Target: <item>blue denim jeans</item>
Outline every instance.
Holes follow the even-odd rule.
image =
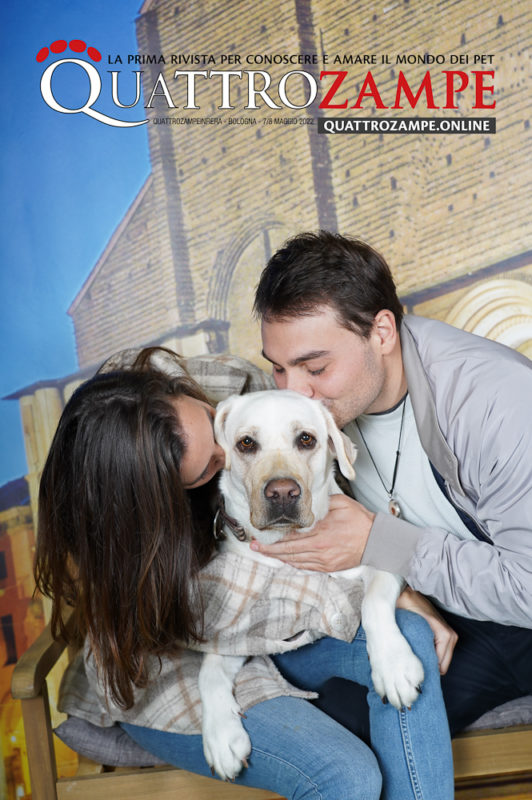
[[[252,742],[249,765],[236,779],[235,783],[269,789],[290,800],[431,800],[453,800],[453,771],[449,731],[441,692],[439,675],[430,628],[421,617],[406,611],[397,611],[398,624],[425,667],[425,678],[422,694],[411,709],[398,711],[389,704],[384,704],[372,688],[364,632],[361,628],[351,644],[327,637],[295,651],[274,657],[279,669],[294,685],[315,691],[330,678],[336,676],[354,680],[369,687],[368,702],[370,710],[371,748],[306,700],[289,697],[281,697],[261,703],[247,710],[243,722]],[[210,776],[210,770],[204,758],[201,736],[169,733],[122,723],[123,727],[138,744],[167,762],[196,773]]]

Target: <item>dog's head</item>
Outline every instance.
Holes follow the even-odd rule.
[[[328,496],[335,490],[332,463],[334,455],[344,476],[353,480],[355,472],[352,466],[356,453],[354,446],[348,438],[338,430],[330,413],[321,403],[291,391],[270,390],[241,396],[232,396],[218,405],[215,421],[215,434],[226,455],[225,469],[222,473],[220,486],[229,514],[236,517],[240,524],[252,528],[257,538],[270,542],[282,537],[288,528],[308,529],[326,514],[328,507]]]

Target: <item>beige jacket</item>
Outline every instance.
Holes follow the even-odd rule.
[[[313,693],[299,691],[283,679],[268,655],[295,649],[326,635],[348,641],[353,639],[359,626],[362,584],[316,572],[304,573],[286,565],[273,568],[232,553],[217,554],[200,573],[200,588],[204,610],[204,639],[201,651],[251,656],[237,676],[235,694],[242,710],[265,700],[284,695],[315,697]],[[105,688],[98,675],[94,661],[85,647],[67,670],[60,690],[59,709],[72,716],[81,717],[99,726],[109,726],[118,721],[179,733],[196,734],[201,732],[201,705],[198,687],[198,677],[202,656],[201,652],[183,648],[177,657],[154,658],[150,666],[151,680],[146,688],[136,690],[135,705],[126,712],[107,698]],[[215,357],[205,356],[184,361],[183,366],[214,402],[236,393],[271,388],[270,379],[250,363],[230,356]],[[128,351],[109,360],[102,369],[124,368],[133,360],[137,351]],[[175,361],[168,366],[175,371]]]
[[[205,610],[205,644],[198,647],[203,651],[251,656],[237,676],[235,694],[242,711],[262,701],[283,695],[315,697],[312,693],[298,691],[282,678],[268,655],[295,649],[326,635],[347,641],[353,640],[359,625],[362,584],[317,573],[304,573],[286,565],[278,568],[263,565],[231,552],[216,555],[200,574],[200,584]],[[198,677],[202,656],[201,652],[184,649],[175,657],[164,657],[160,662],[154,658],[150,666],[152,678],[146,688],[136,690],[135,705],[126,712],[108,699],[92,658],[86,648],[68,669],[62,684],[59,703],[60,710],[102,726],[108,726],[118,721],[174,732],[192,734],[201,732],[201,705],[198,687]]]

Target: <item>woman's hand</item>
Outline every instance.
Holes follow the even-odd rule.
[[[281,541],[271,545],[264,545],[255,540],[251,544],[252,549],[290,564],[296,568],[330,572],[352,568],[359,565],[368,539],[375,515],[353,499],[341,494],[330,496],[329,512],[326,517],[321,521],[308,533],[300,534],[295,531]]]
[[[448,670],[458,638],[456,633],[441,616],[429,600],[408,586],[400,596],[397,602],[397,607],[412,611],[424,617],[429,624],[434,634],[435,647],[439,665],[440,674],[444,675]]]

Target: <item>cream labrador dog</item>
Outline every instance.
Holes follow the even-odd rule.
[[[235,550],[241,555],[276,566],[282,562],[251,550],[248,543],[254,538],[267,544],[279,540],[291,529],[308,531],[327,514],[330,494],[341,493],[334,479],[334,457],[346,479],[353,480],[356,451],[351,441],[338,430],[330,413],[321,403],[291,391],[270,390],[241,396],[232,396],[218,405],[215,421],[215,437],[226,453],[226,463],[220,479],[220,492],[226,504],[222,519],[227,534],[220,547]],[[402,578],[367,567],[358,567],[333,574],[364,582],[364,597],[361,610],[362,623],[365,630],[373,683],[377,693],[398,708],[411,706],[417,698],[424,675],[422,665],[399,630],[395,618],[396,601],[403,586]],[[232,779],[239,773],[251,750],[251,743],[243,726],[233,691],[234,678],[246,659],[240,657],[206,654],[203,659],[199,679],[203,721],[202,726],[204,753],[208,763],[222,778]]]

